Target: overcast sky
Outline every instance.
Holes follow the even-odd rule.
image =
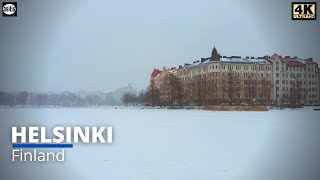
[[[174,66],[209,56],[214,45],[222,55],[260,56],[271,55],[275,52],[282,55],[298,56],[303,58],[312,57],[318,61],[320,57],[320,28],[319,15],[317,21],[291,21],[291,1],[274,1],[204,0],[191,1],[187,0],[161,0],[156,1],[146,0],[116,0],[108,1],[104,0],[78,1],[55,1],[29,0],[22,2],[18,1],[18,17],[0,17],[0,71],[0,90],[9,91],[25,90],[30,91],[77,91],[81,90],[94,91],[112,91],[119,87],[126,86],[129,82],[137,89],[145,88],[148,84],[150,74],[154,67]]]

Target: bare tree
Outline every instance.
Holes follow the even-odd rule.
[[[291,86],[289,90],[288,100],[289,100],[290,105],[292,105],[296,104],[296,98],[295,100],[296,93],[293,86]]]
[[[233,104],[234,100],[237,90],[239,90],[239,81],[240,83],[239,77],[237,73],[231,70],[230,69],[223,77],[223,90],[227,93],[229,101],[230,106],[231,105]]]
[[[170,83],[172,87],[172,93],[173,105],[181,105],[182,101],[183,93],[182,83],[181,79],[173,75],[172,74]]]
[[[295,77],[295,79],[296,80],[292,81],[292,86],[290,88],[290,103],[300,105],[301,101],[303,97],[303,93],[302,80]]]
[[[267,104],[267,100],[270,99],[272,91],[272,82],[266,78],[264,78],[260,81],[261,89],[260,87],[261,91],[260,92],[264,100],[264,104],[266,105]]]
[[[183,95],[182,94],[183,92],[181,79],[172,74],[167,74],[163,79],[161,83],[161,102],[165,105],[180,105],[182,100]]]
[[[193,98],[192,95],[192,87],[191,89],[192,80],[191,82],[188,78],[188,80],[186,80],[184,86],[182,88],[182,98],[183,104],[191,104]]]
[[[139,94],[137,98],[137,102],[141,104],[145,104],[147,100],[146,97],[147,92],[142,89]]]
[[[128,104],[132,104],[136,102],[137,98],[136,95],[130,92],[125,92],[122,97],[121,99],[123,103],[127,106]],[[97,102],[97,100],[93,100],[96,102]]]
[[[146,101],[147,101],[153,106],[160,105],[160,91],[155,85],[153,80],[149,82],[151,83],[150,84],[148,88],[145,97],[146,95]]]
[[[248,73],[248,76],[246,80],[245,81],[245,87],[244,87],[246,95],[247,95],[249,102],[248,102],[251,106],[251,104],[253,100],[256,96],[257,92],[257,81],[253,75],[252,73]]]
[[[171,79],[170,74],[167,75],[161,80],[160,99],[162,105],[166,105],[173,104],[173,100],[171,94],[172,96],[172,89],[170,81]]]
[[[200,75],[198,75],[194,78],[193,79],[191,84],[192,92],[192,96],[195,103],[200,106],[203,105],[205,105],[205,102],[207,98],[208,85],[208,81],[207,77]]]
[[[202,81],[206,81],[203,83],[204,85],[203,89],[204,88],[202,93],[204,98],[205,102],[206,105],[210,105],[214,104],[217,97],[218,91],[217,92],[218,87],[217,89],[217,85],[214,80],[215,79],[206,78]]]

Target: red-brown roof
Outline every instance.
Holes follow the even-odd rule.
[[[286,64],[288,68],[289,67],[306,67],[304,66],[306,65],[301,62],[295,59],[286,58],[282,58],[284,59],[281,59],[281,62]]]
[[[158,75],[161,71],[158,69],[154,69],[152,73],[151,74],[151,79],[152,79]]]
[[[276,57],[280,59],[283,58],[281,56],[275,53],[271,56],[270,55],[268,59],[271,60],[275,60],[276,58]]]

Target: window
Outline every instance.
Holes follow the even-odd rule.
[[[276,73],[276,77],[279,77],[279,73]]]
[[[279,80],[276,80],[276,84],[279,84]]]

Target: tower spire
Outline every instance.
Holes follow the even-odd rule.
[[[220,54],[218,54],[217,49],[215,47],[215,45],[212,51],[210,60],[213,61],[220,61]]]

